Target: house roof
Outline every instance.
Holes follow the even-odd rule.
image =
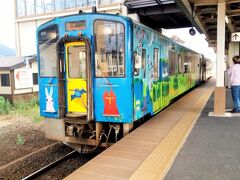
[[[0,57],[0,70],[12,70],[16,68],[18,68],[22,66],[26,65],[26,61],[28,58],[29,62],[33,62],[36,61],[36,56],[32,56],[18,57],[14,56],[12,57]]]

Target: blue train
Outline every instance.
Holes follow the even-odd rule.
[[[39,70],[39,86],[40,114],[45,117],[46,132],[46,136],[51,139],[62,141],[71,146],[87,151],[86,145],[96,146],[106,146],[119,137],[124,136],[132,130],[134,122],[148,115],[152,116],[168,105],[173,99],[206,79],[206,59],[201,55],[162,35],[158,32],[152,29],[134,21],[127,17],[117,15],[94,13],[81,13],[79,14],[56,18],[40,26],[37,31],[37,43]]]

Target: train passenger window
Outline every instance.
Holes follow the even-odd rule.
[[[184,73],[185,72],[184,65],[184,56],[182,54],[178,54],[178,58],[179,70],[178,68],[179,73]]]
[[[190,56],[188,58],[188,65],[189,71],[187,72],[192,72],[192,64],[193,58],[194,57]]]
[[[124,77],[125,75],[125,52],[124,47],[125,49],[124,30],[124,26],[122,23],[111,21],[97,20],[94,22],[95,44],[95,76],[98,77]]]
[[[55,41],[56,42],[58,38],[58,31],[57,26],[53,25],[55,26],[51,26],[43,30],[39,31],[38,36],[39,53],[40,61],[40,76],[43,77],[56,77],[57,75],[57,62],[56,45]]]
[[[191,60],[191,72],[194,73],[195,71],[195,66],[196,68],[195,63],[196,65],[196,59],[194,55]]]
[[[155,48],[154,49],[154,58],[153,56],[154,62],[153,61],[154,65],[153,64],[154,68],[154,79],[155,81],[159,79],[159,49]]]
[[[178,69],[177,70],[178,65],[177,67],[178,63],[176,62],[178,62],[176,58],[176,53],[173,51],[169,51],[169,74],[171,75],[175,75],[176,74]]]
[[[138,55],[136,51],[135,50],[133,57],[134,55],[133,59],[134,57],[134,75],[137,76],[139,75],[139,68],[137,67],[138,61]]]
[[[142,49],[142,66],[143,74],[143,78],[147,77],[146,76],[146,49]]]
[[[189,60],[188,56],[184,56],[184,73],[186,73],[190,72],[189,65]]]

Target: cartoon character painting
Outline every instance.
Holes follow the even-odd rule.
[[[48,88],[46,86],[45,88],[46,102],[46,108],[45,112],[54,113],[56,112],[54,108],[54,101],[52,96],[53,94],[53,87],[50,87],[50,92],[48,92]]]
[[[75,99],[76,98],[80,98],[82,95],[83,94],[87,92],[83,89],[79,90],[77,87],[75,90],[74,88],[74,92],[71,96],[71,101]]]
[[[111,88],[110,92],[106,91],[105,91],[103,95],[104,105],[104,110],[103,115],[106,116],[119,116],[119,113],[116,102],[116,96],[112,90]]]

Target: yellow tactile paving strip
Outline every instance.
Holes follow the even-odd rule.
[[[144,124],[114,145],[74,172],[66,178],[67,180],[74,179],[85,179],[110,180],[131,179],[135,180],[163,179],[181,147],[196,121],[205,104],[213,91],[213,82],[209,82],[201,87],[197,88],[173,104]]]

